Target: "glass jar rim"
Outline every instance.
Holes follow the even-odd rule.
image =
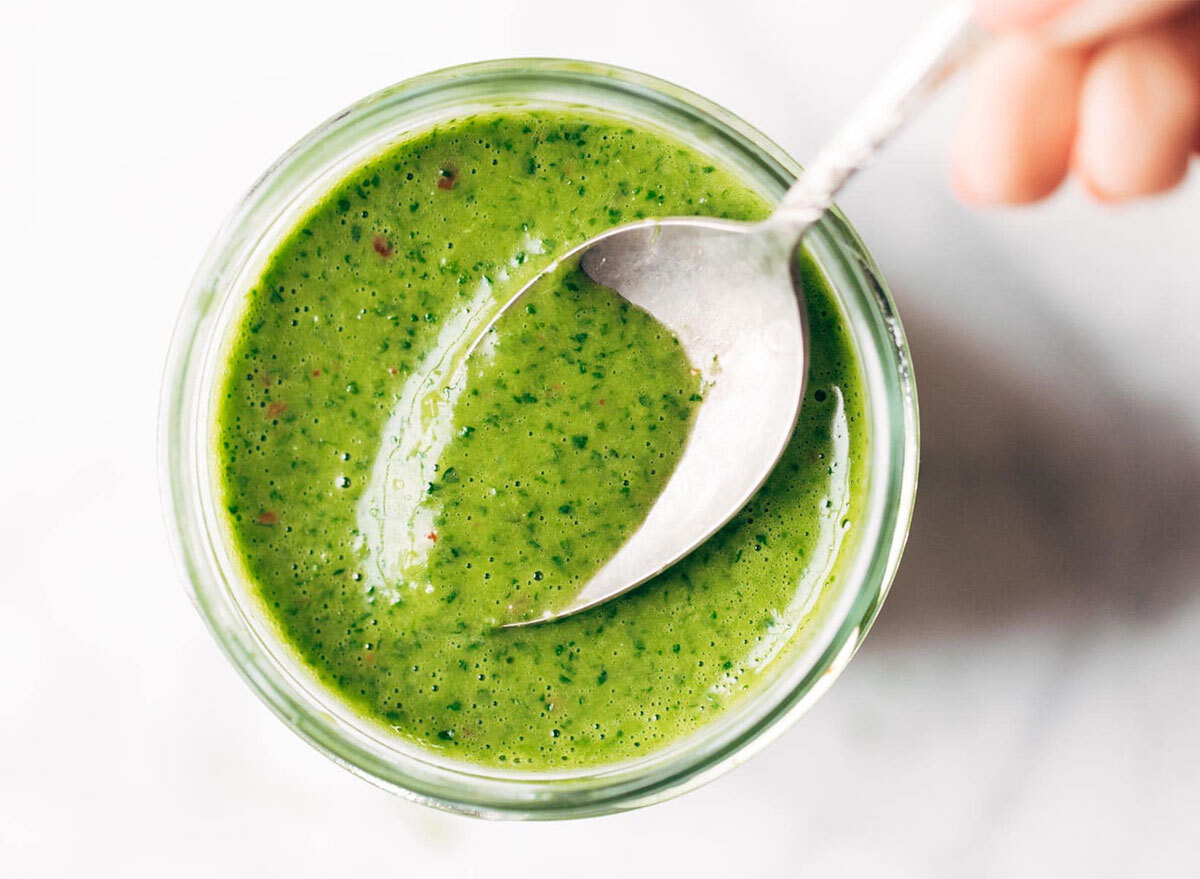
[[[398,83],[361,100],[321,124],[278,159],[247,192],[212,242],[195,276],[176,325],[164,377],[160,416],[160,471],[172,543],[195,604],[220,646],[256,694],[295,732],[340,765],[386,789],[430,805],[478,816],[536,818],[594,815],[647,805],[694,788],[750,757],[799,717],[831,684],[866,634],[892,581],[907,534],[915,494],[918,451],[917,403],[907,345],[891,298],[869,253],[840,211],[832,210],[805,239],[849,320],[864,369],[871,426],[867,525],[849,580],[812,648],[787,660],[796,669],[683,740],[634,762],[590,769],[574,775],[500,772],[457,764],[451,767],[389,746],[337,716],[279,663],[239,608],[220,557],[219,539],[207,524],[203,487],[208,460],[204,394],[229,313],[244,292],[238,281],[284,217],[325,181],[381,148],[451,116],[505,104],[505,97],[540,90],[535,105],[568,105],[645,121],[630,108],[568,100],[586,94],[637,103],[642,113],[658,112],[657,128],[711,148],[718,141],[758,169],[763,195],[776,200],[800,169],[781,148],[739,118],[695,93],[645,74],[605,64],[548,58],[482,61],[439,70]],[[528,94],[514,100],[529,106]]]

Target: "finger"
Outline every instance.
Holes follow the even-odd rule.
[[[1075,129],[1077,104],[1087,57],[1081,50],[1050,48],[1022,35],[997,37],[976,62],[967,104],[956,133],[951,154],[952,181],[963,200],[980,203],[1019,203],[1037,200],[1051,193],[1063,180],[1069,168]]]
[[[1087,0],[1072,6],[1063,14],[1056,17],[1038,31],[1042,38],[1060,45],[1083,45],[1132,31],[1179,15],[1196,4],[1194,0]]]
[[[1185,177],[1191,153],[1200,140],[1200,64],[1195,47],[1195,28],[1158,26],[1109,43],[1098,51],[1086,72],[1080,100],[1078,133],[1073,161],[1081,179],[1100,199],[1119,200],[1161,192],[1173,187]]]
[[[1177,15],[1196,4],[1195,0],[977,0],[976,17],[980,24],[991,30],[1020,29],[1036,33],[1043,40],[1059,45],[1083,45],[1157,21]]]

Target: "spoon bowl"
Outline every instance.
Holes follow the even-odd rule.
[[[634,588],[681,559],[720,528],[741,509],[771,472],[790,439],[798,414],[807,373],[805,311],[793,266],[797,237],[779,224],[737,222],[697,217],[642,221],[610,230],[565,254],[528,284],[502,308],[501,315],[536,296],[567,265],[577,264],[589,278],[649,313],[675,335],[703,383],[702,399],[684,451],[668,482],[636,531],[563,607],[536,609],[531,617],[514,620],[507,625],[525,625],[579,612]]]

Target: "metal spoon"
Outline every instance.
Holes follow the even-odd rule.
[[[793,272],[797,248],[806,230],[831,206],[833,198],[853,174],[868,164],[883,145],[960,65],[977,41],[969,2],[956,2],[942,11],[911,44],[868,99],[806,169],[765,222],[746,223],[694,217],[649,220],[615,228],[593,238],[564,255],[516,294],[500,312],[516,307],[567,260],[577,260],[590,277],[651,314],[677,336],[692,363],[704,373],[707,388],[682,458],[640,527],[565,606],[506,624],[515,627],[564,617],[608,601],[655,576],[702,544],[745,505],[771,472],[790,439],[802,401],[807,370],[805,310],[798,279]]]

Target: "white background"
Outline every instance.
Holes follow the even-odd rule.
[[[1195,876],[1200,869],[1200,389],[1200,179],[1170,197],[1123,210],[1097,209],[1072,188],[1036,209],[975,213],[955,204],[945,184],[946,140],[961,89],[946,95],[842,201],[888,275],[912,338],[925,429],[922,484],[908,557],[875,631],[841,680],[811,714],[751,763],[695,794],[636,814],[554,825],[491,824],[439,814],[378,792],[315,754],[262,707],[219,654],[185,597],[161,523],[155,460],[157,386],[174,317],[201,252],[236,198],[278,153],[335,110],[388,83],[455,62],[514,55],[576,56],[638,67],[695,89],[747,118],[803,160],[929,5],[919,0],[668,2],[207,2],[4,4],[0,19],[0,381],[3,386],[0,479],[0,876],[872,876]]]

